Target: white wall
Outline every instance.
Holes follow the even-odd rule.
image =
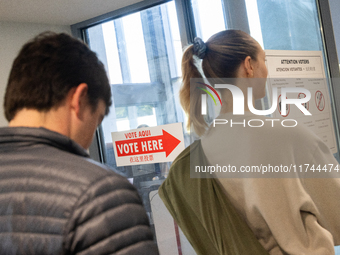
[[[12,63],[22,46],[24,44],[29,40],[38,34],[47,30],[58,32],[63,32],[71,34],[71,30],[69,26],[57,26],[41,24],[24,23],[8,22],[0,22],[0,62],[1,60],[0,70],[0,126],[7,126],[7,122],[4,116],[3,111],[3,99],[7,82],[8,77],[11,67]]]

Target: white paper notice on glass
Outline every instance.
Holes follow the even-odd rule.
[[[299,124],[303,124],[312,130],[316,134],[326,143],[333,153],[337,153],[337,147],[330,100],[330,93],[327,79],[326,78],[322,53],[321,51],[294,51],[272,50],[266,50],[266,63],[268,70],[268,79],[267,83],[269,103],[271,106],[272,100],[272,89],[277,87],[277,109],[272,115],[273,118],[288,119],[295,119]],[[281,88],[290,87],[307,89],[311,94],[311,99],[302,105],[313,115],[304,115],[300,109],[294,105],[286,105],[286,114],[282,114],[281,103]],[[307,96],[303,93],[293,92],[286,95],[286,99],[298,99]]]

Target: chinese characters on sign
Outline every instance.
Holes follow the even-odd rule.
[[[141,128],[132,130],[112,133],[112,137],[117,166],[135,165],[155,163],[168,162],[173,161],[184,148],[184,140],[183,136],[182,123],[176,123],[165,125],[160,126]]]

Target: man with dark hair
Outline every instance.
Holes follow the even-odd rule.
[[[88,158],[86,150],[90,146],[95,130],[109,110],[111,99],[110,85],[103,66],[95,54],[82,42],[65,34],[57,34],[50,32],[40,35],[24,45],[13,64],[7,85],[4,103],[6,117],[9,122],[9,127],[0,128],[0,254],[96,254],[143,254],[147,255],[158,254],[149,225],[148,218],[136,189],[123,177]]]

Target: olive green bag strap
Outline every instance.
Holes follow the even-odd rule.
[[[246,223],[236,211],[234,207],[224,194],[222,188],[214,178],[190,178],[190,167],[201,166],[208,166],[208,162],[204,154],[200,141],[196,141],[182,152],[173,163],[170,169],[169,175],[159,189],[159,194],[164,203],[175,220],[195,250],[198,255],[245,255],[264,254],[268,255],[268,253],[258,241],[253,233]],[[190,161],[195,163],[190,165]]]

